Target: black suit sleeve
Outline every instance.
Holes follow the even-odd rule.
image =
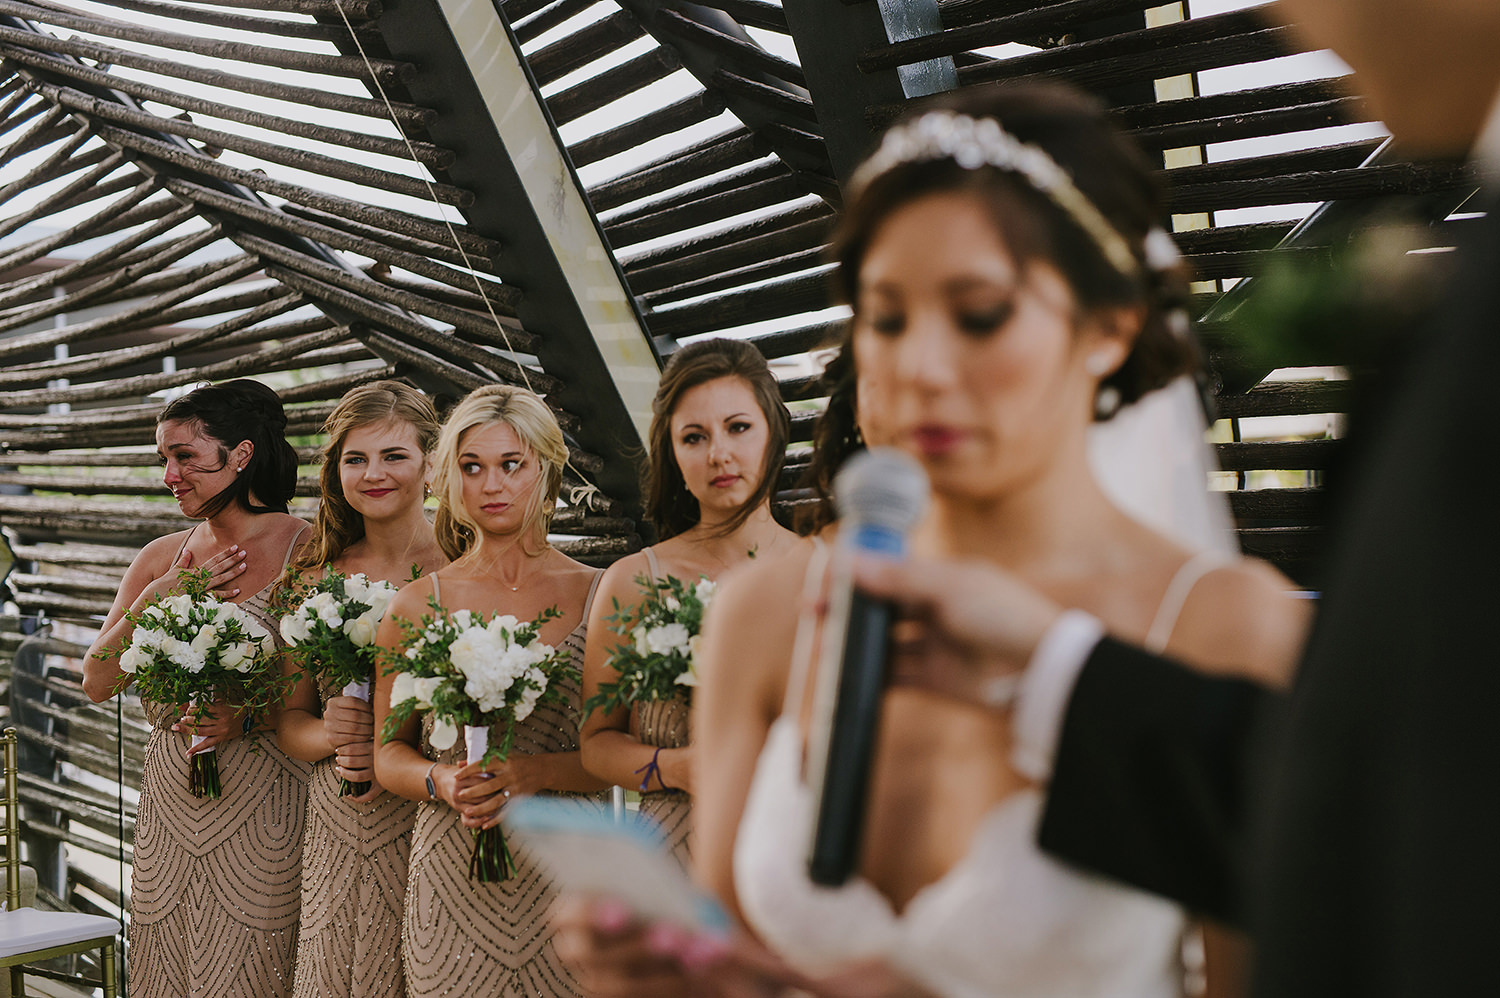
[[[1067,708],[1039,835],[1041,847],[1061,858],[1175,900],[1196,911],[1235,925],[1243,922],[1245,771],[1254,719],[1273,696],[1251,682],[1206,676],[1107,637],[1094,650],[1080,675]]]

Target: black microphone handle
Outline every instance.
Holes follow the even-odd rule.
[[[810,878],[816,884],[839,887],[848,879],[857,863],[869,789],[871,767],[887,673],[889,630],[893,615],[891,605],[869,598],[856,589],[851,592],[837,690],[828,739],[827,759],[809,863]]]

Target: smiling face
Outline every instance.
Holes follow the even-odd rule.
[[[233,483],[240,467],[249,459],[252,446],[247,440],[230,449],[221,442],[205,434],[199,420],[167,420],[158,424],[156,429],[157,451],[164,465],[163,481],[173,494],[184,516],[197,517],[203,506]]]
[[[670,430],[673,453],[688,491],[698,500],[703,523],[721,520],[753,497],[761,481],[770,432],[751,386],[741,378],[731,376],[711,380],[684,391],[670,417]]]
[[[353,509],[368,520],[388,520],[398,518],[422,503],[426,466],[417,431],[411,424],[401,419],[355,427],[345,435],[338,461],[339,482],[345,499]]]
[[[876,229],[859,267],[852,341],[856,371],[859,425],[867,444],[898,446],[924,463],[936,493],[995,499],[1046,472],[1055,455],[1069,447],[1081,447],[1100,374],[1113,370],[1124,357],[1124,346],[1092,321],[1080,321],[1075,297],[1059,272],[1042,259],[1019,266],[1003,244],[982,201],[967,193],[945,192],[922,196],[893,211]]]
[[[534,456],[515,430],[508,423],[496,421],[471,428],[460,438],[456,464],[459,474],[464,510],[481,532],[497,535],[514,534],[524,526],[541,482],[541,469]]]

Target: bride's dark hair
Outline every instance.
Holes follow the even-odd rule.
[[[946,110],[980,121],[991,120],[1017,141],[1040,149],[1057,164],[1122,242],[1133,264],[1125,267],[1105,254],[1098,233],[1079,223],[1079,215],[1017,170],[961,165],[952,155],[895,157],[857,187],[836,230],[830,254],[839,266],[833,278],[836,296],[857,309],[860,266],[880,224],[905,204],[933,193],[954,191],[972,194],[987,209],[999,239],[1019,265],[1042,259],[1062,273],[1081,309],[1143,305],[1146,319],[1124,363],[1100,384],[1124,405],[1198,367],[1200,353],[1186,328],[1187,268],[1150,257],[1147,237],[1160,228],[1165,214],[1157,173],[1139,149],[1109,122],[1103,105],[1072,89],[1054,84],[1015,84],[960,91],[921,105],[891,126],[898,129],[935,110]],[[814,453],[804,481],[818,499],[799,515],[799,529],[809,533],[832,521],[831,480],[849,454],[862,447],[856,423],[856,377],[850,345],[853,323],[848,323],[821,380],[830,400],[813,433]],[[1108,418],[1115,407],[1105,407],[1098,418]]]

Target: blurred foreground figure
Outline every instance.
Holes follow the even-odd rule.
[[[1491,621],[1500,593],[1500,533],[1490,498],[1500,487],[1500,470],[1467,443],[1489,422],[1490,379],[1500,360],[1499,214],[1494,213],[1500,154],[1500,5],[1493,0],[1283,0],[1281,13],[1352,64],[1356,81],[1409,156],[1475,157],[1488,184],[1470,209],[1490,212],[1471,232],[1444,304],[1414,331],[1405,369],[1387,372],[1387,404],[1356,425],[1357,466],[1342,493],[1325,599],[1294,691],[1262,749],[1247,736],[1263,693],[1189,673],[1107,638],[1094,648],[1074,685],[1066,667],[1047,678],[1032,669],[1018,724],[1046,725],[1066,703],[1041,839],[1059,855],[1247,923],[1258,944],[1255,993],[1265,996],[1500,994],[1500,965],[1488,949],[1500,932],[1500,731],[1492,716],[1500,691]],[[1035,635],[1016,633],[992,640],[1024,663]]]

